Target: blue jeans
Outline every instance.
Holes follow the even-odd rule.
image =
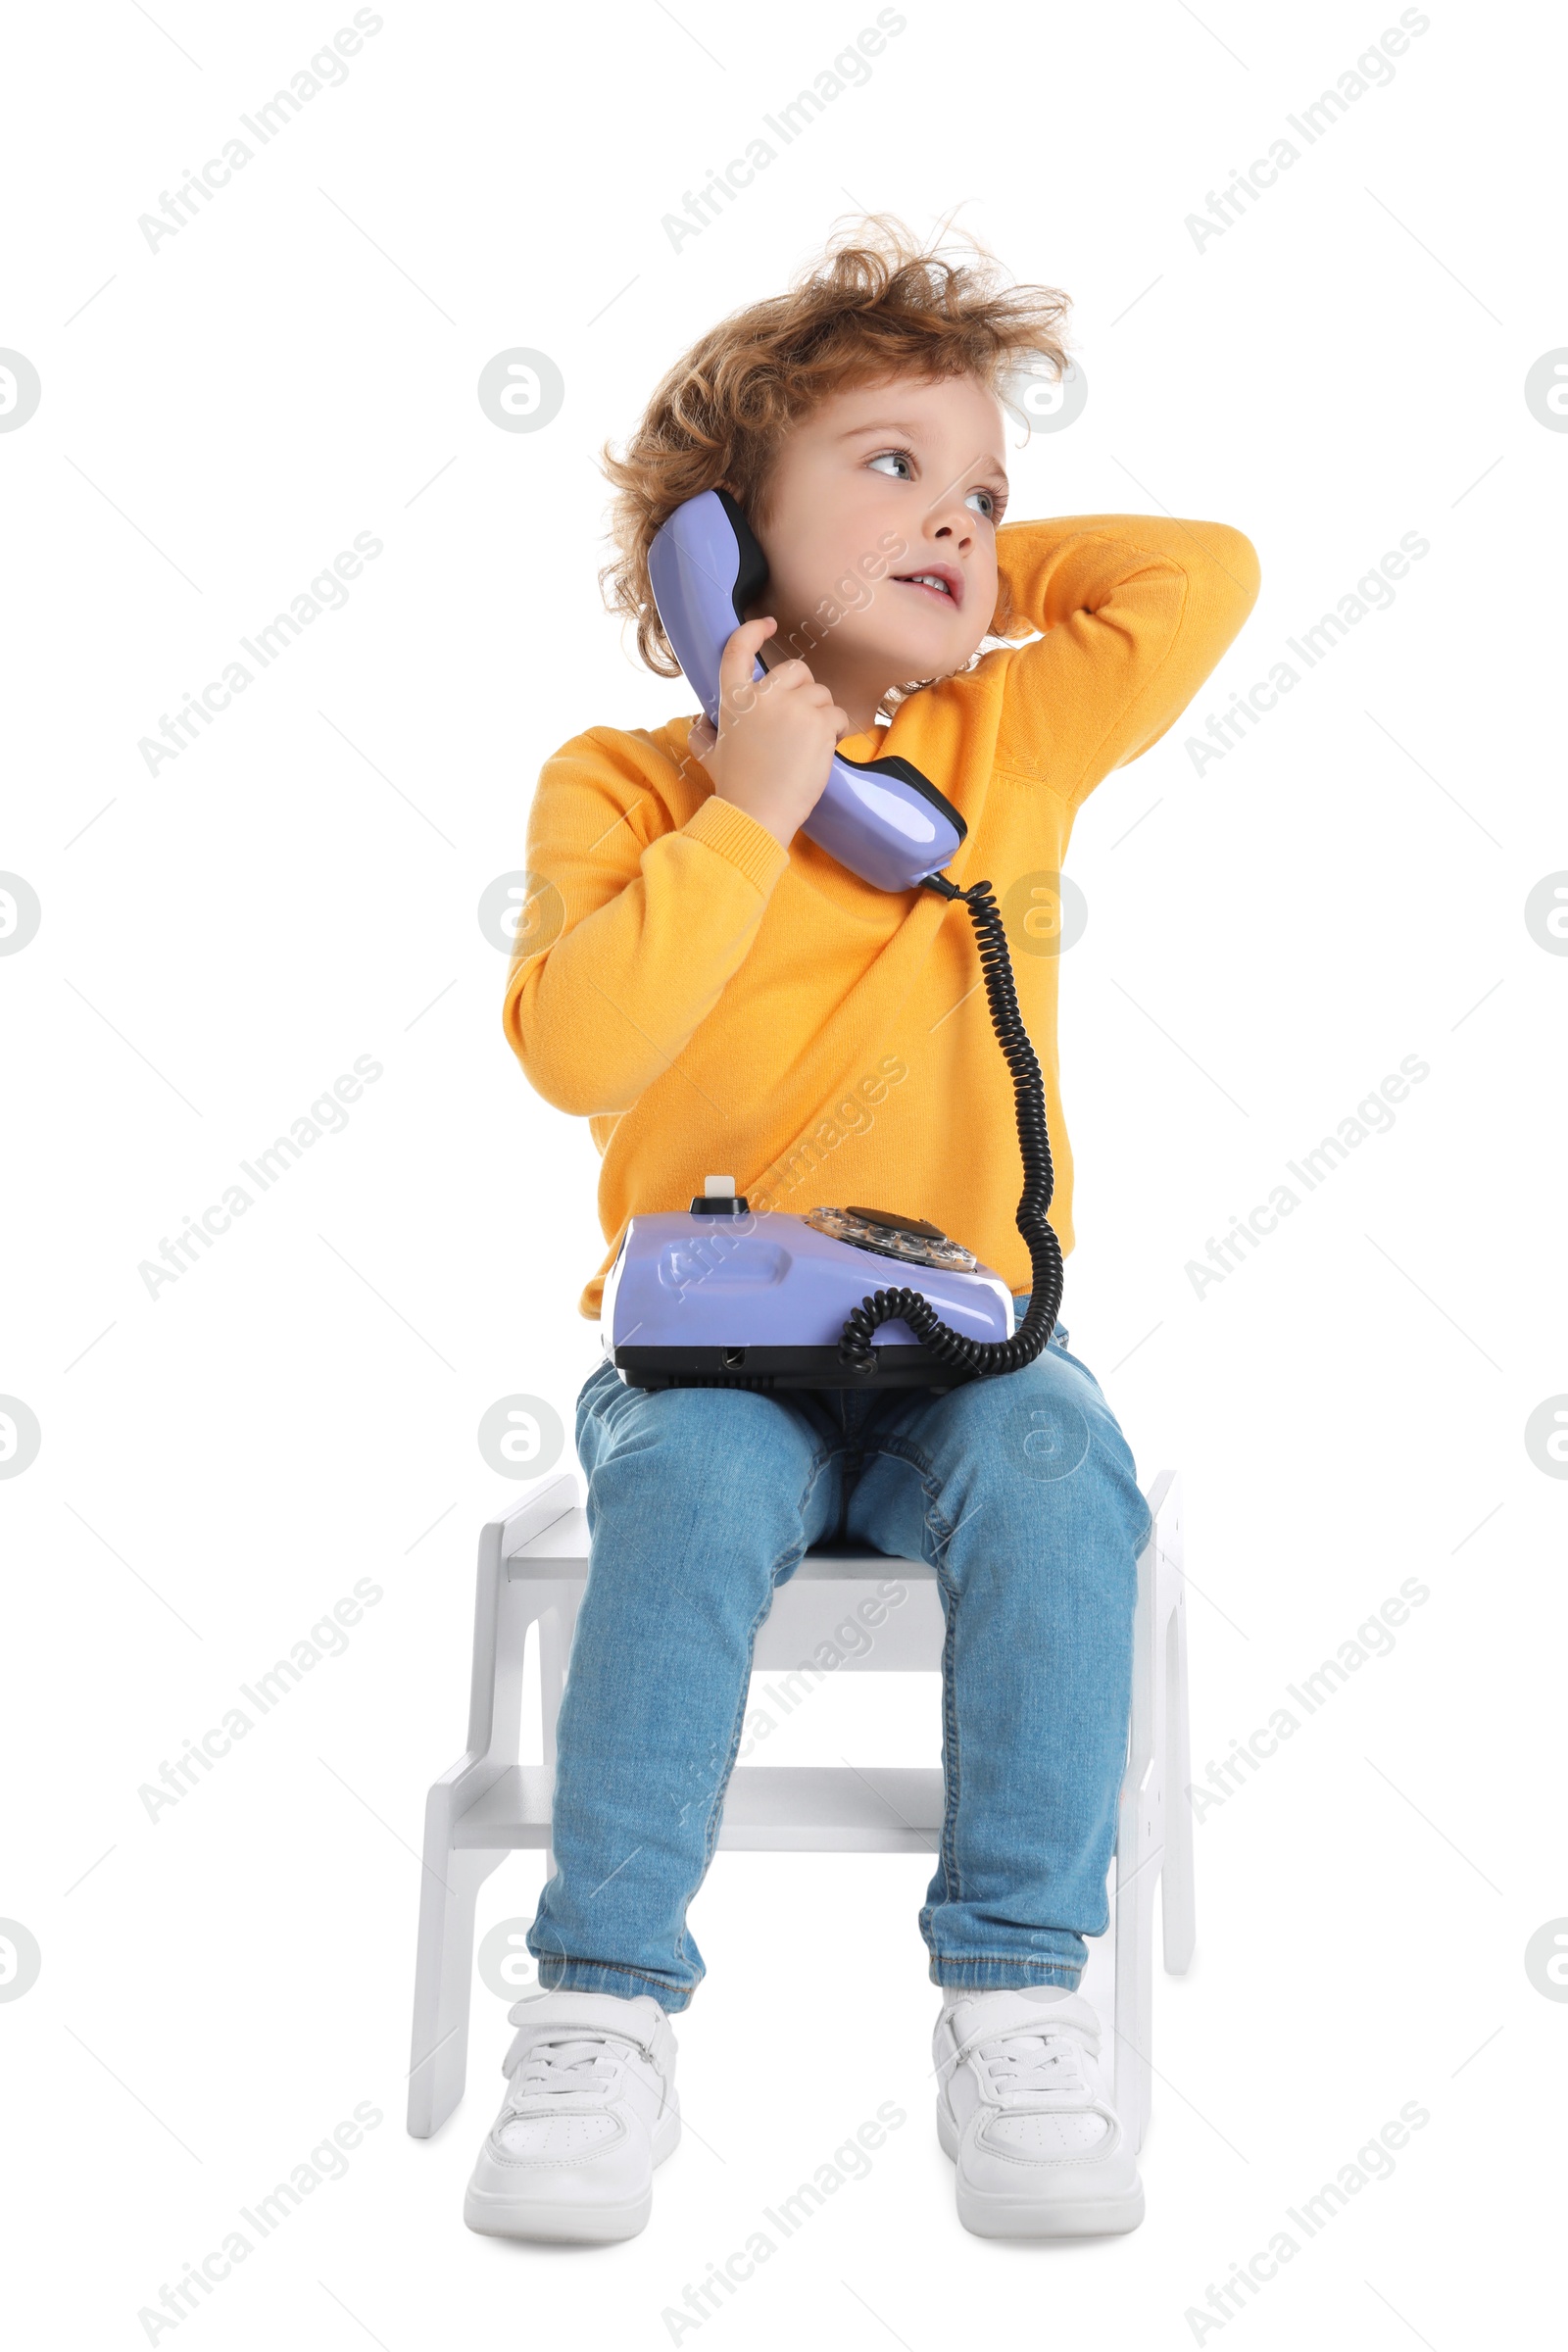
[[[1084,1936],[1102,1934],[1128,1727],[1136,1564],[1152,1525],[1129,1447],[1091,1372],[1067,1350],[1059,1323],[1043,1354],[1022,1371],[933,1391],[629,1389],[607,1360],[582,1385],[575,1438],[586,1479],[591,1556],[559,1720],[552,1839],[556,1863],[526,1939],[543,1985],[651,1994],[667,2012],[683,2011],[706,1971],[686,1915],[712,1858],[748,1703],[754,1637],[809,1544],[841,1538],[935,1567],[947,1631],[942,1656],[945,1814],[939,1857],[918,1921],[936,1984],[981,1988],[1076,1984],[1087,1958]],[[818,1921],[802,1925],[805,1964],[839,1970],[838,1938]]]

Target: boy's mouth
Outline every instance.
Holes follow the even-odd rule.
[[[898,584],[909,585],[928,597],[960,607],[963,596],[963,583],[961,574],[951,566],[938,565],[906,575],[892,575]]]

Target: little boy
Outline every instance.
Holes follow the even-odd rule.
[[[878,892],[803,834],[832,759],[903,755],[961,811],[969,828],[949,876],[992,881],[1008,932],[1020,1007],[1045,1074],[1060,1250],[1071,1250],[1072,1161],[1057,1088],[1055,906],[1072,818],[1095,784],[1164,735],[1245,621],[1259,582],[1250,540],[1223,524],[1110,514],[1005,524],[1004,397],[1034,362],[1061,371],[1063,295],[1004,283],[987,257],[958,265],[883,220],[709,334],[664,377],[623,458],[608,454],[619,558],[604,574],[651,670],[677,675],[648,583],[650,542],[683,500],[721,485],[741,504],[768,561],[768,581],[723,656],[720,719],[585,732],[546,762],[530,814],[527,860],[536,888],[507,984],[505,1032],[534,1087],[557,1107],[587,1117],[603,1161],[598,1201],[609,1252],[579,1303],[593,1318],[629,1216],[687,1207],[710,1171],[730,1171],[755,1211],[867,1202],[930,1220],[1006,1277],[1022,1321],[1031,1262],[1014,1221],[1021,1181],[1011,1078],[992,1028],[968,913],[927,891]],[[1125,1437],[1060,1322],[1032,1365],[945,1390],[632,1389],[608,1359],[583,1384],[575,1416],[593,1547],[558,1729],[551,1876],[527,1939],[544,1989],[511,2010],[510,2090],[467,2189],[468,2226],[518,2238],[612,2240],[645,2227],[655,2170],[679,2139],[672,2026],[706,1973],[687,1916],[712,1857],[746,1709],[755,1633],[809,1544],[837,1537],[934,1565],[942,1598],[945,1824],[919,1926],[942,2001],[934,2038],[939,2141],[956,2163],[958,2217],[977,2234],[1045,2237],[1133,2230],[1145,2210],[1135,2157],[1108,2097],[1107,2025],[1076,1991],[1089,1936],[1102,1934],[1127,1734],[1136,1564],[1151,1524]],[[842,1976],[843,1945],[829,1907],[796,1937],[792,1965]]]

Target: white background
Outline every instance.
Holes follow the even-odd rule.
[[[943,2347],[964,2340],[1189,2344],[1204,2295],[1409,2100],[1430,2124],[1221,2333],[1260,2344],[1453,2347],[1519,2334],[1544,2271],[1567,2008],[1531,1985],[1524,1946],[1568,1908],[1559,1825],[1564,1484],[1526,1452],[1526,1419],[1568,1386],[1560,1198],[1565,959],[1530,935],[1526,896],[1567,863],[1559,717],[1564,436],[1530,414],[1526,371],[1568,338],[1560,237],[1562,33],[1543,13],[1438,6],[1398,63],[1237,222],[1200,250],[1185,223],[1398,17],[1366,4],[946,8],[915,0],[872,72],[678,253],[661,221],[876,18],[873,6],[388,7],[353,65],[156,253],[137,224],[351,18],[301,0],[249,13],[161,0],[15,22],[0,153],[10,246],[0,338],[40,371],[38,414],[1,443],[8,664],[2,865],[38,894],[38,936],[0,963],[11,1126],[1,1390],[38,1417],[38,1458],[1,1486],[9,1834],[0,1910],[38,1940],[38,1982],[0,2011],[18,2340],[147,2341],[138,2314],[363,2101],[384,2119],[330,2180],[161,2343],[669,2342],[662,2313],[887,2098],[908,2124],[690,2343]],[[952,211],[1019,276],[1065,287],[1090,404],[1074,425],[1012,451],[1013,515],[1154,511],[1243,527],[1262,560],[1259,604],[1187,719],[1087,804],[1070,854],[1090,924],[1063,963],[1062,1078],[1077,1158],[1077,1235],[1062,1316],[1152,1476],[1177,1465],[1188,1491],[1195,1781],[1410,1576],[1431,1592],[1397,1638],[1198,1829],[1199,1958],[1157,1986],[1147,2223],[1133,2237],[1020,2249],[966,2235],[930,2114],[931,1986],[915,1921],[931,1859],[718,1856],[692,1915],[710,1978],[678,2029],[688,2131],[638,2240],[587,2255],[479,2240],[462,2226],[462,2187],[502,2090],[503,2004],[477,1984],[467,2099],[432,2143],[403,2131],[422,1792],[462,1747],[476,1531],[517,1494],[478,1452],[480,1415],[517,1392],[570,1411],[599,1345],[575,1300],[601,1253],[589,1135],[532,1095],[499,1029],[506,959],[476,919],[485,888],[518,867],[540,761],[586,724],[656,725],[691,697],[640,671],[600,604],[603,442],[625,435],[662,370],[718,317],[781,286],[844,217],[887,208],[923,232]],[[363,531],[383,554],[194,746],[150,776],[136,746]],[[1431,552],[1242,745],[1198,777],[1184,745],[1411,530]],[[349,1117],[156,1299],[137,1269],[363,1054],[383,1066]],[[1239,1270],[1199,1298],[1185,1268],[1409,1054],[1431,1075]],[[936,1678],[863,1677],[822,1690],[773,1758],[935,1761]],[[346,1645],[153,1822],[137,1792],[365,1577],[382,1592]],[[548,430],[498,431],[474,396],[481,367],[514,345],[550,354],[567,390]],[[485,1886],[479,1925],[532,1915],[537,1867],[519,1859]]]

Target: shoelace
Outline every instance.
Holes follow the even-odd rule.
[[[974,2050],[985,2066],[993,2091],[1001,2099],[1025,2094],[1047,2094],[1071,2103],[1091,2103],[1095,2096],[1084,2070],[1084,2050],[1068,2029],[1045,2024],[1040,2029],[983,2042]]]
[[[552,2037],[542,2035],[519,2060],[511,2080],[510,2104],[540,2096],[589,2092],[612,2087],[624,2063],[625,2050],[606,2038],[575,2032]]]

